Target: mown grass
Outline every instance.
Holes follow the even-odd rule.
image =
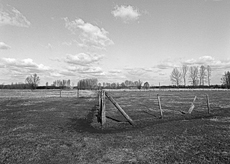
[[[121,163],[199,163],[230,163],[230,110],[226,101],[227,96],[222,93],[217,92],[209,94],[213,109],[211,115],[207,114],[206,109],[199,110],[191,115],[172,114],[168,112],[163,119],[158,119],[159,114],[159,110],[157,106],[150,97],[149,99],[142,93],[145,98],[136,97],[139,93],[130,93],[125,97],[120,93],[113,93],[114,97],[136,122],[135,126],[133,127],[127,123],[118,123],[108,119],[104,129],[100,127],[95,116],[97,110],[96,106],[99,101],[95,98],[28,98],[0,99],[0,163],[51,163],[55,164],[62,163],[96,163],[100,164]],[[112,117],[123,121],[122,117],[107,100],[106,104],[107,114]],[[157,117],[141,112],[151,107],[156,112],[148,111],[157,116]],[[167,98],[168,107],[173,108]],[[210,97],[217,97],[219,101],[213,99]],[[145,107],[141,106],[140,103],[144,103]],[[186,102],[184,108],[188,109]],[[190,93],[192,98],[194,93]],[[128,97],[133,94],[132,98]],[[184,110],[182,106],[180,110]],[[153,96],[157,93],[152,93]]]

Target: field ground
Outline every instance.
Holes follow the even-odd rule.
[[[109,92],[114,98],[135,122],[135,126],[128,125],[120,114],[108,100],[106,100],[106,106],[107,116],[122,122],[118,122],[108,119],[105,125],[102,129],[96,118],[98,100],[96,96],[85,96],[78,98],[71,96],[63,96],[65,97],[39,95],[29,96],[21,93],[9,95],[5,93],[0,93],[0,163],[31,163],[35,164],[46,163],[60,164],[71,163],[76,163],[85,164],[89,163],[108,164],[113,163],[117,164],[134,163],[144,164],[153,163],[230,163],[230,91],[161,91],[129,92],[121,92],[117,91]],[[160,114],[156,96],[158,93],[161,97],[161,101],[164,115],[164,119],[159,119]],[[197,97],[194,110],[191,115],[187,114],[181,114],[187,112],[195,95]],[[206,93],[210,97],[211,114],[207,114]]]

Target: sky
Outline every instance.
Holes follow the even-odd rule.
[[[65,79],[70,79],[75,86],[80,79],[89,78],[97,78],[99,82],[113,82],[120,83],[127,80],[149,82],[152,85],[171,85],[170,75],[174,67],[180,68],[184,65],[193,66],[210,65],[212,71],[211,84],[221,84],[221,78],[224,72],[230,71],[230,0],[38,0],[0,0],[0,84],[9,84],[19,82],[25,82],[25,78],[30,75],[36,73],[41,78],[40,85],[45,85],[46,82],[52,84],[54,80]]]

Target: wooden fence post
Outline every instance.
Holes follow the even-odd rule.
[[[210,113],[210,107],[209,98],[208,94],[206,94],[207,102],[208,113]]]
[[[97,120],[100,124],[102,121],[101,120],[101,116],[102,102],[102,91],[98,91],[98,109]]]
[[[127,120],[131,125],[134,125],[134,123],[132,119],[127,115],[129,114],[126,114],[126,113],[114,99],[110,96],[109,96],[107,92],[105,92],[105,94],[107,97],[119,111]]]
[[[99,100],[98,104],[99,108],[98,108],[100,111],[101,107],[101,91],[98,91],[98,100]]]
[[[188,112],[190,115],[195,107],[194,103],[197,97],[195,96],[192,103],[191,104],[190,108],[189,108]]]
[[[158,103],[160,111],[161,118],[163,118],[163,111],[161,105],[160,96],[157,94]]]
[[[106,111],[105,102],[105,91],[102,91],[101,100],[102,100],[101,103],[101,125],[103,126],[106,122],[106,113],[105,109]]]
[[[79,98],[79,89],[77,89],[77,98]]]
[[[61,88],[60,90],[60,98],[61,96]]]

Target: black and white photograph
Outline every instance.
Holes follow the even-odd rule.
[[[230,0],[0,0],[0,164],[165,164],[230,164]]]

